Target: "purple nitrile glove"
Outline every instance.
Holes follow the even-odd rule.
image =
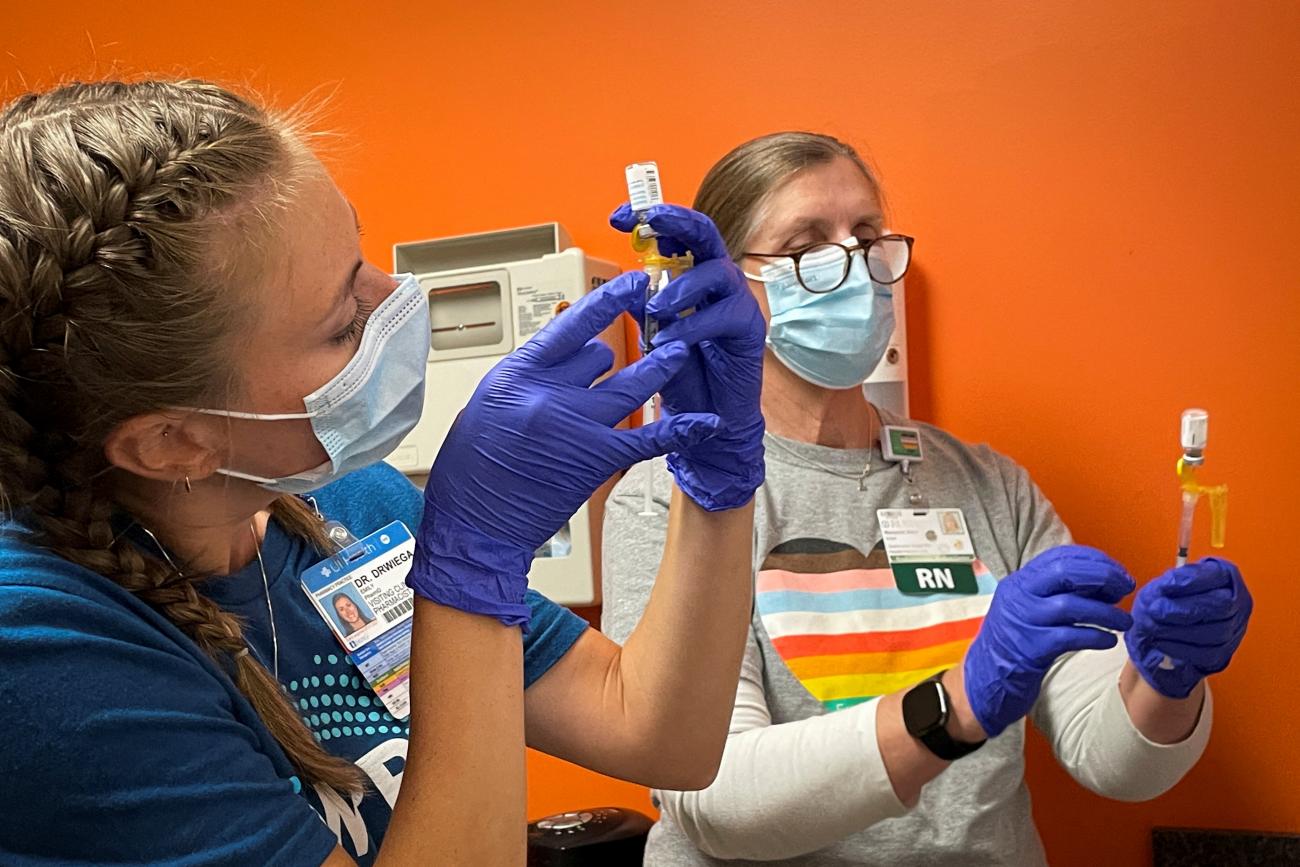
[[[738,266],[729,257],[720,235],[709,217],[678,205],[654,205],[644,213],[646,222],[657,232],[660,251],[669,256],[691,251],[696,265],[656,294],[645,311],[661,325],[653,344],[655,348],[678,340],[693,345],[687,365],[662,389],[662,409],[666,417],[703,411],[716,414],[723,424],[717,436],[669,454],[668,463],[680,489],[706,510],[719,511],[747,504],[764,479],[763,418],[760,405],[766,326],[758,304]],[[610,218],[611,226],[630,233],[639,219],[625,203]],[[694,308],[688,316],[678,315]]]
[[[999,582],[988,612],[977,635],[966,654],[964,664],[965,688],[972,711],[989,737],[995,737],[1030,711],[1040,692],[1042,680],[1057,657],[1072,651],[1115,647],[1119,636],[1106,630],[1125,631],[1131,624],[1130,614],[1114,606],[1136,586],[1123,567],[1102,552],[1082,546],[1071,545],[1050,549]]]
[[[1172,698],[1186,698],[1201,680],[1226,668],[1244,636],[1253,607],[1253,600],[1237,567],[1227,560],[1207,558],[1200,561],[1171,569],[1144,586],[1136,596],[1132,610],[1134,623],[1124,636],[1131,661],[1147,683],[1160,694]]]
[[[593,385],[612,366],[613,354],[596,336],[625,311],[638,310],[644,299],[646,276],[634,273],[622,275],[589,294],[490,370],[454,423],[432,467],[426,489],[414,563],[406,582],[419,594],[436,603],[498,618],[508,625],[527,624],[529,609],[525,601],[528,571],[535,553],[611,475],[637,462],[698,443],[718,431],[720,420],[712,413],[684,413],[631,431],[613,428],[681,370],[690,356],[684,342],[667,343],[662,350]]]

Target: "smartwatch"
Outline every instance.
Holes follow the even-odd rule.
[[[936,756],[946,761],[955,761],[977,750],[984,744],[984,740],[973,743],[957,741],[950,736],[946,729],[950,714],[950,704],[947,692],[941,681],[943,671],[910,689],[902,698],[902,710],[905,726],[908,733],[919,740]]]

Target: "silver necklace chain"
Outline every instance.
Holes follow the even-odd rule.
[[[859,491],[865,491],[868,478],[872,471],[872,454],[875,447],[874,432],[874,416],[869,421],[867,459],[861,471],[855,472],[842,470],[801,454],[794,449],[782,442],[774,435],[769,438],[769,442],[780,451],[810,467],[821,470],[834,476],[857,481]]]
[[[249,525],[262,578],[273,646],[273,672],[277,680],[279,679],[278,668],[278,637],[269,587],[269,583],[254,522],[250,519]],[[185,574],[173,560],[165,548],[150,529],[137,522],[133,526],[138,526],[151,539],[166,562],[180,578],[184,578]],[[245,647],[233,656],[237,659],[246,655],[252,646],[246,642]]]
[[[266,572],[260,544],[257,534],[255,524],[250,519],[249,526],[252,536],[263,583],[273,646],[273,673],[277,681],[279,680],[278,663],[278,637],[269,587],[269,580]]]

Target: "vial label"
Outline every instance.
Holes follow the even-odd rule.
[[[629,164],[625,170],[630,205],[633,211],[639,213],[644,211],[653,205],[664,204],[659,178],[658,166],[655,162]]]

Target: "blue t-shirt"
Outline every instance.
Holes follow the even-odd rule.
[[[277,632],[279,679],[326,750],[359,764],[375,785],[355,802],[300,786],[287,758],[225,672],[164,617],[109,580],[26,543],[19,527],[0,527],[0,775],[5,781],[0,811],[0,862],[7,866],[60,864],[319,865],[339,842],[362,865],[372,864],[391,815],[406,755],[408,724],[389,715],[348,658],[298,583],[300,572],[322,559],[316,550],[270,523],[262,548]],[[423,498],[403,475],[383,464],[351,474],[314,494],[321,512],[361,537],[396,519],[417,529]],[[529,590],[532,625],[524,640],[525,685],[531,685],[569,650],[587,625],[576,615]],[[237,574],[206,583],[203,591],[246,621],[246,638],[269,670],[276,665],[262,575],[256,560]]]

